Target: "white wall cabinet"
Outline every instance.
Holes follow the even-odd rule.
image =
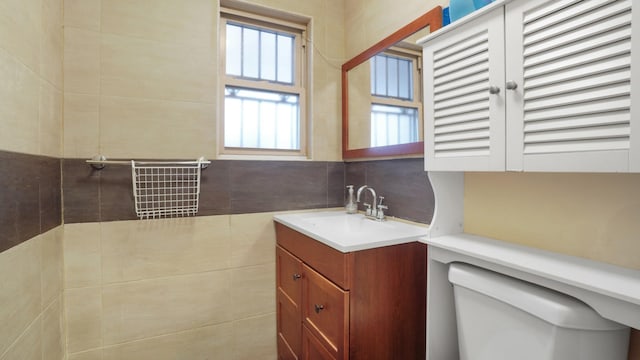
[[[424,47],[425,161],[427,171],[565,171],[604,172],[640,172],[640,110],[632,106],[632,95],[636,94],[638,71],[633,64],[640,64],[638,53],[640,38],[638,26],[632,28],[632,1],[593,0],[589,1],[500,0],[425,38],[421,43]]]

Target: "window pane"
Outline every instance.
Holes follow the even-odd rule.
[[[299,150],[300,146],[299,131],[300,127],[299,106],[299,97],[296,95],[274,92],[239,88],[227,86],[225,90],[225,147],[238,147],[268,149]]]
[[[242,35],[242,29],[238,26],[228,24],[226,27],[226,73],[229,75],[238,76],[242,75],[241,67]]]
[[[276,36],[274,33],[266,32],[261,32],[260,53],[260,78],[265,80],[276,81]]]
[[[400,98],[409,100],[413,100],[413,94],[411,81],[412,73],[412,61],[403,61],[399,63],[398,76],[399,89],[398,96]]]
[[[241,123],[242,115],[242,102],[240,99],[229,96],[227,90],[225,100],[225,123],[224,127],[225,131],[225,145],[231,147],[240,147],[242,143],[242,121]]]
[[[277,149],[299,149],[299,123],[297,106],[294,106],[288,102],[277,104],[277,114],[278,118],[277,131]]]
[[[378,56],[373,56],[370,60],[371,69],[370,70],[371,77],[370,81],[371,87],[371,94],[373,95],[377,95],[375,88],[376,88],[376,82],[377,76],[378,76],[376,71],[377,67],[377,62],[379,58]]]
[[[371,111],[371,146],[382,146],[409,143],[418,141],[418,113],[417,109],[413,108],[375,104],[372,104]]]
[[[372,60],[371,78],[372,88],[372,95],[384,97],[388,97],[406,100],[413,100],[413,67],[415,63],[409,59],[387,55],[376,55]]]
[[[279,35],[277,37],[277,60],[278,64],[277,71],[277,81],[285,83],[293,83],[293,38],[289,36]]]
[[[272,102],[262,101],[260,103],[259,143],[258,148],[269,148],[271,149],[276,148],[276,103]]]
[[[259,101],[246,99],[242,103],[243,114],[242,119],[242,147],[257,148],[259,144],[258,135],[258,125],[260,121]]]
[[[259,78],[259,58],[258,54],[259,44],[259,31],[248,28],[243,28],[243,43],[242,47],[243,51],[243,57],[242,62],[243,70],[242,77]]]
[[[378,58],[375,64],[376,79],[375,80],[375,92],[374,94],[382,96],[387,96],[387,84],[386,80],[387,76],[386,67],[387,69],[386,62],[386,57],[382,56],[378,56]]]
[[[398,59],[390,57],[387,60],[387,78],[388,80],[387,93],[386,95],[390,97],[398,97]]]
[[[272,81],[289,84],[294,84],[294,49],[295,35],[281,34],[271,30],[263,30],[236,24],[227,24],[227,74],[235,76],[241,76],[245,78]]]

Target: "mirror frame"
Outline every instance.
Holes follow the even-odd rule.
[[[424,155],[424,141],[402,144],[386,146],[355,149],[348,149],[349,139],[349,132],[348,127],[349,123],[348,104],[348,71],[365,62],[374,56],[425,27],[429,26],[430,32],[434,32],[442,26],[442,6],[437,6],[364,51],[342,65],[342,153],[343,159],[358,159],[365,158],[386,157],[404,155]]]

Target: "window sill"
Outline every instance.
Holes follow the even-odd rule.
[[[249,155],[233,154],[221,154],[216,158],[219,160],[246,160],[269,161],[311,161],[313,160],[303,155],[261,155],[253,154]]]

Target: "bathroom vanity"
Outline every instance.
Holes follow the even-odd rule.
[[[370,359],[374,358],[425,359],[426,282],[426,245],[416,241],[421,234],[426,234],[427,228],[394,221],[376,222],[358,214],[349,215],[342,212],[315,213],[275,215],[277,242],[276,278],[278,359]]]

